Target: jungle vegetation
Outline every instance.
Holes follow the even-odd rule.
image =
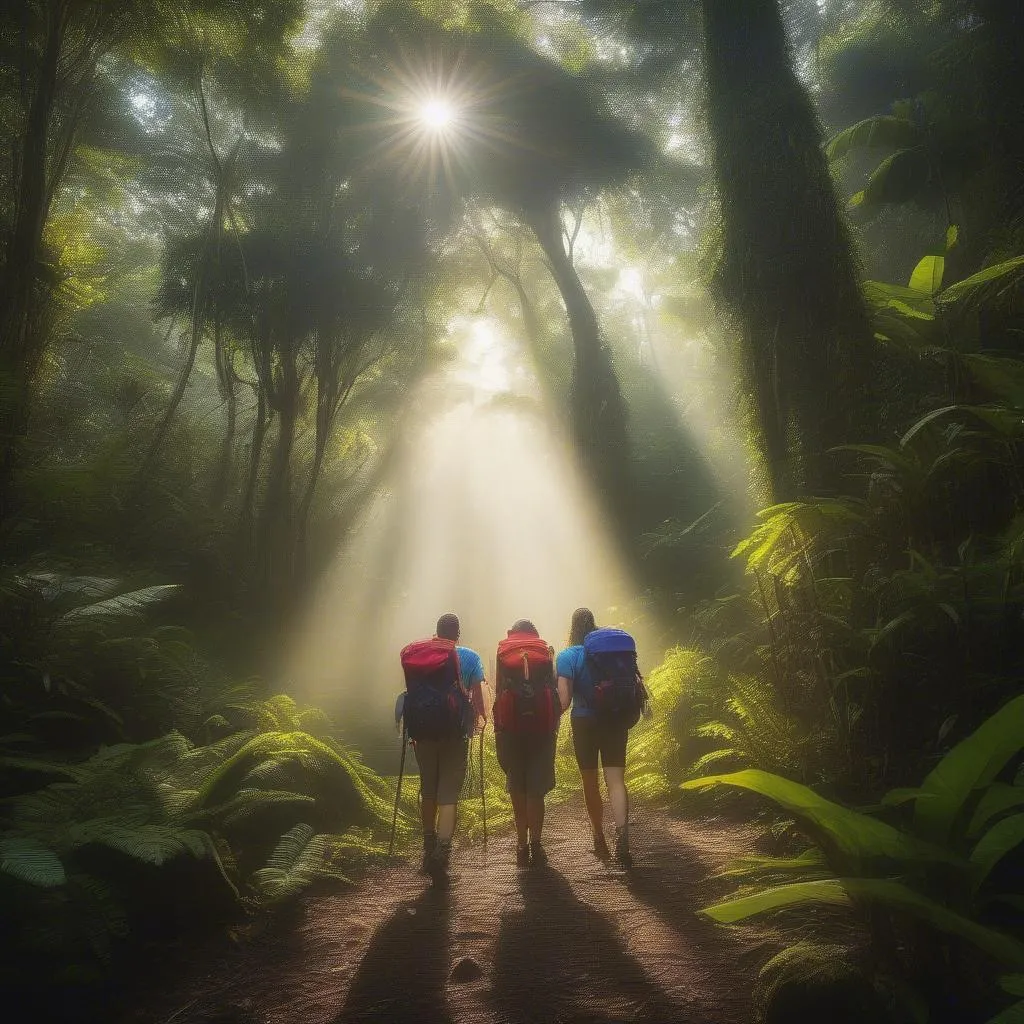
[[[735,894],[703,911],[724,924],[772,913],[793,941],[762,968],[759,997],[766,1022],[797,991],[854,983],[873,1019],[941,1024],[1019,1020],[1024,1001],[1024,13],[1002,0],[401,0],[347,4],[293,0],[27,0],[0,12],[0,362],[0,889],[4,986],[47,990],[52,1017],[131,998],[127,979],[165,943],[277,912],[310,886],[339,884],[385,854],[394,782],[371,769],[339,722],[273,688],[266,668],[336,548],[384,479],[400,438],[417,429],[416,386],[451,360],[454,318],[488,315],[529,352],[641,588],[636,612],[669,648],[650,678],[657,716],[636,738],[633,791],[678,811],[741,816],[764,826],[764,855],[734,865]],[[478,126],[456,155],[409,123],[408,104],[427,66],[470,91],[466,119]],[[489,801],[497,828],[508,813],[488,762]],[[399,819],[400,843],[416,817],[411,793]]]

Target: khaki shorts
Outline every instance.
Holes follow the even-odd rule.
[[[497,759],[506,776],[508,792],[523,793],[529,797],[542,798],[555,787],[555,770],[554,765],[558,732],[539,736],[495,732]]]
[[[414,743],[413,747],[420,774],[420,791],[422,799],[435,801],[440,805],[456,804],[462,789],[467,767],[468,741],[464,737],[451,740],[421,740]]]

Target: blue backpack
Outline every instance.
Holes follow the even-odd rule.
[[[632,636],[623,630],[611,628],[601,628],[590,632],[583,640],[584,655],[592,686],[590,701],[597,717],[605,721],[624,725],[628,729],[634,726],[646,709],[648,698],[637,664],[636,644]]]

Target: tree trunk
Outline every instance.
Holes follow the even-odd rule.
[[[215,325],[214,335],[217,369],[221,392],[225,401],[227,420],[226,428],[211,495],[212,504],[217,508],[223,503],[231,478],[234,461],[234,446],[237,418],[237,405],[236,380],[231,354],[224,344],[222,328],[219,323]]]
[[[257,394],[257,411],[254,423],[246,485],[243,497],[240,521],[245,539],[251,547],[255,540],[253,527],[255,503],[263,451],[268,422],[268,413],[266,397],[262,385],[258,385]]]
[[[201,317],[193,319],[193,326],[186,361],[179,375],[178,381],[167,408],[140,468],[138,473],[137,486],[143,487],[167,435],[183,398],[193,370],[202,336],[203,321]]]
[[[723,255],[718,278],[721,301],[738,319],[776,501],[805,489],[820,490],[835,482],[827,448],[871,435],[875,411],[867,389],[871,382],[872,337],[858,282],[858,271],[847,228],[839,211],[829,169],[822,150],[822,133],[809,97],[794,73],[777,0],[703,0],[708,114],[724,228]]]
[[[562,228],[558,207],[552,207],[530,215],[529,223],[549,261],[554,278],[565,305],[574,345],[571,404],[573,430],[584,457],[603,485],[621,489],[628,465],[627,413],[609,352],[602,342],[597,316],[564,247]]]
[[[265,571],[264,583],[286,600],[293,582],[294,550],[291,461],[300,395],[300,385],[294,353],[281,352],[281,374],[276,402],[278,425],[278,437],[269,471],[266,499],[264,504],[261,546]]]
[[[63,40],[63,4],[54,2],[49,8],[45,42],[21,148],[15,219],[4,257],[3,280],[0,290],[0,522],[10,513],[13,482],[30,415],[33,383],[46,341],[37,330],[36,284],[42,239],[52,197],[48,153],[49,137],[57,91],[57,80]]]

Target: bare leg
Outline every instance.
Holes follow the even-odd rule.
[[[421,798],[421,816],[423,832],[425,836],[435,834],[437,829],[436,823],[437,811],[437,801],[433,799]]]
[[[601,834],[603,821],[603,811],[598,774],[598,769],[581,769],[581,775],[586,809],[591,822],[593,832],[595,837]]]
[[[544,798],[526,797],[526,822],[528,826],[531,842],[539,843],[541,839],[545,812]]]
[[[624,780],[624,769],[620,767],[605,767],[603,770],[613,817],[616,826],[620,831],[628,824],[629,801],[628,793]]]
[[[509,794],[512,805],[518,845],[521,847],[527,845],[528,835],[528,802],[525,792],[510,790]]]
[[[438,807],[437,826],[437,834],[439,843],[450,843],[455,829],[456,813],[456,804],[445,804]]]

